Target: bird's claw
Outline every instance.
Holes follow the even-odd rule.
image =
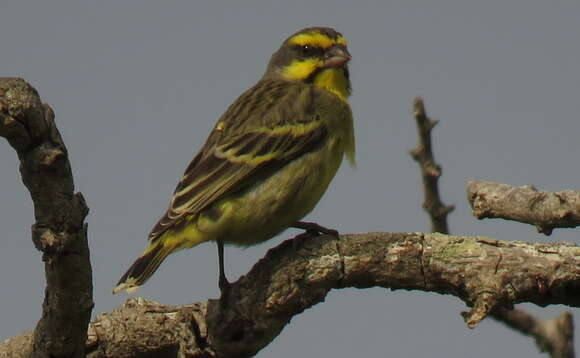
[[[327,228],[316,223],[312,222],[304,222],[300,221],[293,224],[292,227],[301,229],[306,230],[306,232],[297,236],[298,237],[303,237],[303,235],[307,234],[310,236],[318,236],[321,234],[325,234],[334,236],[338,236],[339,234],[337,230]]]

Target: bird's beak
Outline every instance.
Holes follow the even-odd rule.
[[[326,58],[324,62],[325,67],[338,68],[344,66],[347,62],[351,60],[351,57],[348,50],[344,47],[335,46],[331,48],[326,52]]]

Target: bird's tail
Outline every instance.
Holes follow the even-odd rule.
[[[169,244],[163,240],[157,240],[156,242],[152,242],[148,248],[143,253],[131,266],[121,278],[114,289],[112,294],[116,294],[124,290],[132,294],[135,290],[149,279],[168,255],[177,249],[175,245]]]

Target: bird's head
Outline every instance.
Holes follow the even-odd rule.
[[[319,27],[313,27],[300,30],[286,39],[280,48],[273,54],[264,77],[269,78],[277,78],[290,81],[296,81],[316,85],[333,93],[345,100],[350,94],[350,84],[349,73],[347,65],[351,58],[347,48],[346,39],[339,33],[331,28]]]

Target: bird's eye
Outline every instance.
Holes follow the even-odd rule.
[[[309,57],[315,55],[317,49],[314,47],[310,45],[303,45],[299,47],[300,54],[304,57]]]

